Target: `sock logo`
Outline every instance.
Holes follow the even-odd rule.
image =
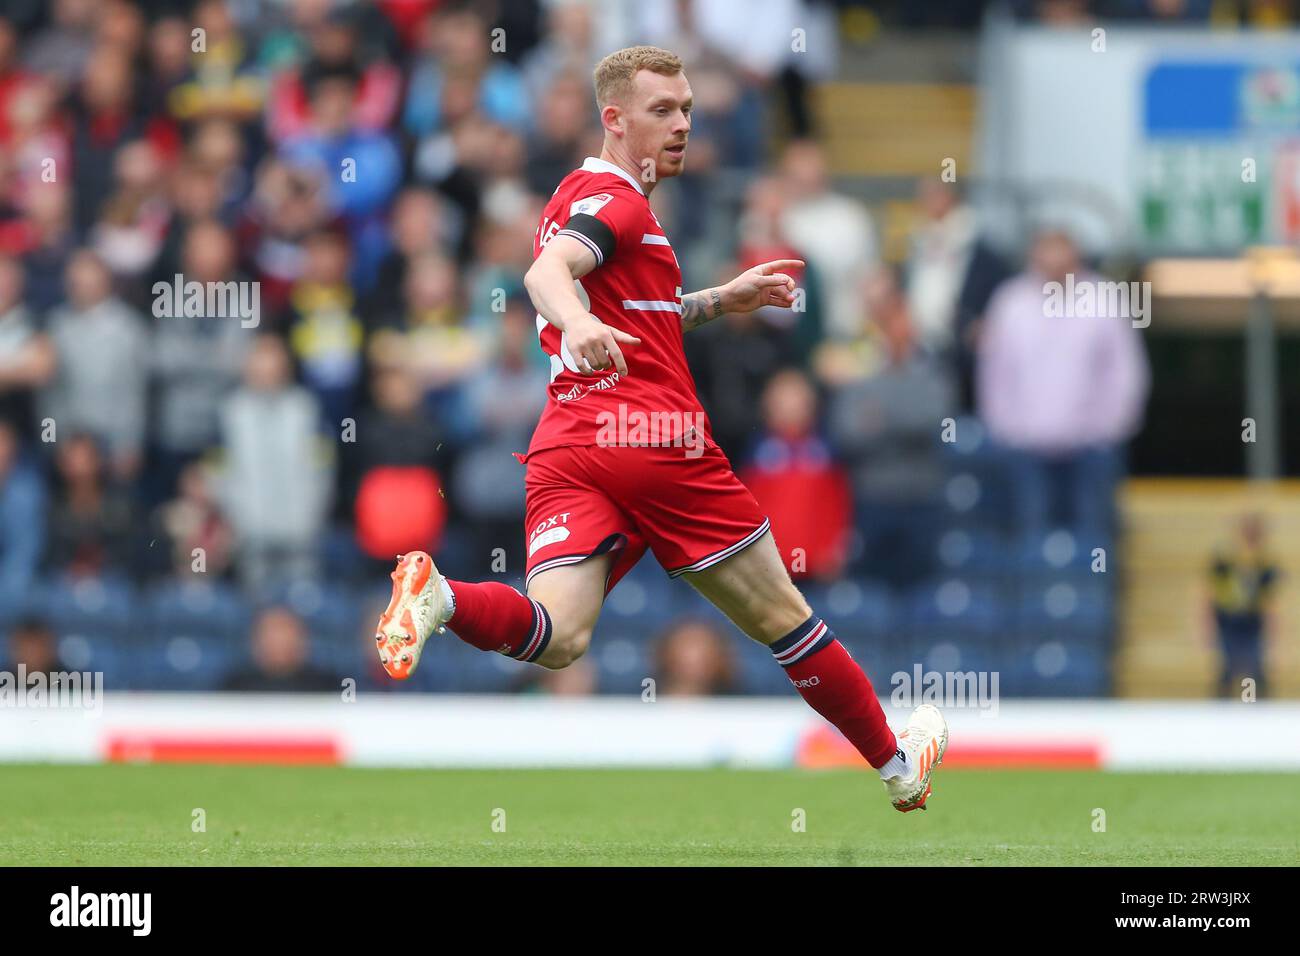
[[[809,678],[793,681],[794,686],[801,688],[809,688],[814,687],[820,684],[820,677],[816,675]]]

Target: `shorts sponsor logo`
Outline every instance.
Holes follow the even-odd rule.
[[[552,544],[566,540],[570,535],[570,529],[566,527],[570,514],[569,512],[555,514],[540,522],[531,532],[529,550],[530,557],[539,550]]]
[[[799,688],[809,688],[817,686],[820,684],[820,677],[815,675],[809,678],[792,681],[793,685]]]
[[[569,529],[561,527],[543,533],[535,537],[530,543],[529,554],[530,557],[540,549],[553,544],[566,540],[570,535]]]

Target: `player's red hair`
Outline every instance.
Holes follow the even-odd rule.
[[[654,46],[635,46],[618,50],[604,57],[597,65],[594,71],[594,84],[597,103],[601,109],[613,99],[621,99],[631,92],[633,79],[638,71],[646,70],[666,76],[673,76],[683,70],[683,64],[679,57],[668,51]]]

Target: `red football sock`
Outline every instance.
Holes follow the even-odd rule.
[[[786,669],[787,675],[807,703],[840,731],[875,769],[879,769],[895,755],[897,744],[870,681],[823,621],[815,616],[770,647],[776,660]]]
[[[500,582],[473,583],[447,580],[455,600],[455,611],[446,625],[462,640],[482,650],[494,651],[525,661],[534,661],[542,654],[550,640],[552,627],[549,615],[541,604]]]

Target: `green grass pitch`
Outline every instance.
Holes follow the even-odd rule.
[[[889,807],[875,775],[856,771],[629,770],[378,770],[353,768],[117,765],[96,766],[27,765],[0,767],[0,865],[546,865],[1176,865],[1296,865],[1300,857],[1300,777],[1294,774],[1142,774],[1059,771],[939,770],[929,811],[901,815]],[[1096,809],[1105,812],[1105,832],[1093,831]],[[195,810],[202,810],[207,831],[194,833]],[[805,831],[795,832],[800,809]]]

